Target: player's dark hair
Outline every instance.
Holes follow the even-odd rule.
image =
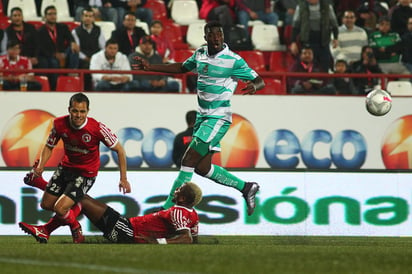
[[[204,33],[206,34],[211,31],[212,28],[218,28],[222,29],[223,32],[223,28],[221,24],[217,21],[211,21],[207,23],[204,27]]]
[[[89,100],[87,96],[83,93],[77,93],[73,95],[72,95],[69,101],[69,107],[71,107],[73,103],[73,102],[82,103],[80,102],[85,102],[88,110],[89,108]]]
[[[21,8],[19,7],[13,7],[10,11],[10,15],[12,15],[14,11],[20,11],[23,15],[23,12]]]

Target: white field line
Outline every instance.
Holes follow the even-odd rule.
[[[113,267],[101,265],[91,264],[74,263],[68,262],[57,262],[34,260],[23,259],[7,258],[0,258],[0,263],[12,264],[21,265],[21,264],[28,265],[38,266],[66,268],[73,268],[77,269],[99,271],[103,272],[120,273],[137,273],[135,274],[144,273],[173,274],[190,274],[187,272],[177,272],[161,271],[140,269],[136,268],[124,267]]]

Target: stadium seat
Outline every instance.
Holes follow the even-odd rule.
[[[116,29],[115,23],[110,21],[96,21],[95,24],[101,27],[101,30],[104,36],[106,41],[111,38],[112,32],[112,31]]]
[[[180,50],[175,50],[175,56],[174,60],[177,62],[182,62],[186,60],[188,58],[193,55],[194,51],[195,50],[189,49],[178,49]]]
[[[265,71],[266,71],[265,63],[263,54],[261,51],[255,50],[253,51],[239,51],[237,52],[248,64],[251,68],[258,72]]]
[[[245,92],[241,90],[245,87],[246,87],[246,83],[244,81],[240,80],[239,79],[238,84],[236,90],[235,89],[234,94],[242,95]]]
[[[192,23],[205,23],[205,20],[199,18],[199,9],[196,1],[194,0],[174,0],[172,4],[171,11],[171,17],[177,24],[182,25],[188,25]]]
[[[35,0],[9,0],[7,11],[7,15],[10,16],[10,12],[13,7],[19,7],[22,9],[25,22],[26,21],[40,21],[43,19],[37,15],[37,11],[36,7]]]
[[[137,18],[136,22],[136,26],[142,28],[148,36],[150,33],[149,27],[147,23],[139,20]]]
[[[73,92],[77,92],[81,91],[81,86],[80,77],[76,76],[59,76],[57,80],[56,91]]]
[[[45,24],[44,23],[43,21],[25,21],[28,23],[33,24],[31,25],[35,26],[36,29],[38,29]]]
[[[412,96],[412,85],[410,81],[400,80],[392,80],[394,81],[389,81],[387,84],[386,90],[393,96]]]
[[[195,49],[206,43],[205,39],[204,38],[204,33],[203,29],[204,27],[204,23],[196,22],[198,23],[193,23],[189,24],[187,32],[186,40],[189,45],[190,48],[194,48]]]
[[[167,19],[167,10],[166,6],[164,2],[160,0],[148,0],[145,5],[144,7],[147,8],[151,9],[153,12],[153,20],[159,20],[163,21],[163,20]]]
[[[42,13],[46,7],[52,5],[56,7],[57,13],[57,20],[58,22],[67,21],[74,21],[74,17],[70,16],[70,12],[69,5],[67,0],[42,0],[41,9]]]
[[[287,25],[283,27],[283,40],[286,45],[290,45],[292,38],[292,25]]]
[[[265,24],[257,24],[253,25],[251,33],[251,39],[255,49],[263,51],[277,51],[286,50],[286,47],[280,43],[279,35],[277,26]]]
[[[0,1],[0,18],[2,18],[7,17],[7,16],[3,7],[3,1]]]
[[[287,50],[285,57],[285,64],[287,69],[288,69],[295,63],[296,57],[289,52]]]
[[[282,51],[273,51],[270,53],[269,62],[269,71],[274,72],[285,72],[287,71],[286,60],[286,52]]]
[[[176,50],[179,49],[188,49],[189,45],[183,41],[183,36],[182,31],[180,25],[177,24],[170,20],[166,20],[162,22],[164,28],[162,33],[168,38],[173,45]]]
[[[286,91],[282,84],[282,81],[279,79],[271,78],[265,77],[267,78],[263,78],[265,83],[265,87],[261,90],[257,91],[256,95],[257,94],[268,95],[283,94],[281,95],[286,94]]]
[[[71,31],[77,27],[80,26],[81,23],[80,22],[72,21],[66,21],[64,22],[60,22],[66,24],[69,28],[70,32]]]
[[[34,76],[37,81],[42,85],[42,91],[50,91],[50,86],[47,76],[42,76],[36,75]]]
[[[263,89],[256,92],[257,95],[280,95],[287,94],[285,88],[284,88],[280,79],[276,79],[268,77],[263,78],[266,86]],[[246,87],[246,83],[242,81],[239,81],[236,89],[234,93],[235,94],[244,94],[244,91],[241,90]]]
[[[4,29],[3,30],[7,28],[11,23],[11,21],[6,17],[0,17],[0,29]]]

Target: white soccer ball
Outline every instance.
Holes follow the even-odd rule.
[[[384,90],[380,89],[375,89],[373,90],[367,94],[365,102],[366,104],[366,108],[369,113],[375,116],[382,116],[386,114],[391,110],[392,104],[392,99],[390,93]]]

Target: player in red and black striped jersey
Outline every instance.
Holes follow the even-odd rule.
[[[127,179],[126,172],[127,167],[126,160],[126,154],[116,135],[108,128],[103,124],[87,116],[89,111],[89,99],[82,93],[76,93],[70,99],[68,110],[70,114],[65,116],[56,118],[53,123],[53,127],[41,154],[40,160],[34,167],[29,176],[36,177],[41,177],[42,173],[47,162],[52,155],[53,149],[61,139],[64,144],[64,156],[58,168],[53,175],[45,188],[41,203],[41,208],[53,211],[57,214],[50,221],[54,228],[64,224],[69,224],[72,232],[74,242],[81,242],[85,239],[81,234],[81,230],[80,225],[76,219],[77,214],[73,211],[79,211],[78,204],[93,185],[100,165],[100,161],[99,146],[101,142],[112,150],[117,153],[120,171],[120,175],[119,190],[128,194],[131,190],[130,184]],[[33,182],[33,177],[28,179]],[[33,184],[41,189],[45,186],[41,187]]]
[[[85,195],[80,204],[83,212],[97,228],[102,231],[105,238],[114,243],[151,243],[166,244],[189,243],[197,243],[199,217],[193,207],[201,201],[202,193],[199,187],[191,181],[184,184],[175,191],[173,200],[175,205],[168,209],[142,216],[127,218],[120,215],[117,211],[103,203],[96,200],[87,195]],[[20,222],[19,225],[22,230],[35,237],[38,242],[47,243],[51,232],[58,227],[50,226],[50,223],[39,226],[35,226]],[[39,176],[33,180],[43,180]]]

